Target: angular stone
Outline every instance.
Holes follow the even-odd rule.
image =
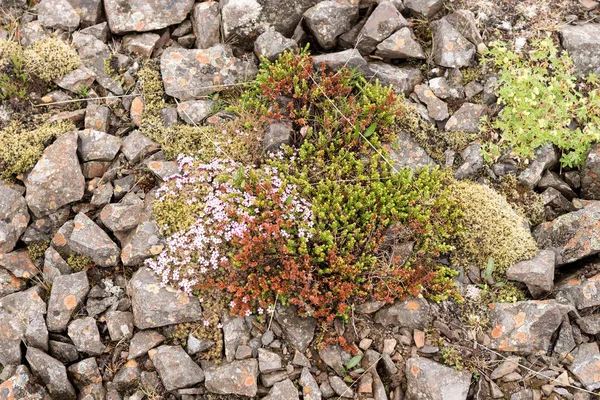
[[[193,31],[195,36],[195,47],[198,49],[206,49],[218,44],[220,40],[220,10],[219,3],[212,0],[194,4],[191,17]]]
[[[169,391],[189,387],[201,382],[204,380],[204,372],[189,356],[180,346],[166,346],[164,345],[149,351],[149,355],[160,376],[165,388]]]
[[[316,319],[309,317],[301,317],[299,316],[295,307],[284,307],[278,306],[275,313],[275,319],[282,329],[284,334],[291,345],[301,352],[304,352],[312,341],[314,336],[317,323]]]
[[[111,341],[116,342],[123,340],[127,340],[132,338],[133,334],[133,313],[126,311],[109,311],[105,316],[108,330],[110,335]]]
[[[26,250],[18,250],[13,252],[5,254],[0,254],[0,267],[3,267],[9,271],[18,278],[30,279],[39,274],[40,271],[37,268],[32,262],[29,256],[29,252]]]
[[[411,12],[417,15],[422,16],[429,18],[433,16],[439,12],[443,7],[443,0],[403,0],[404,7]]]
[[[426,55],[409,27],[404,27],[399,30],[383,41],[377,46],[377,50],[375,54],[380,57],[388,59],[405,59],[410,58],[425,59]]]
[[[18,278],[4,268],[0,268],[0,298],[10,294],[24,290],[26,286],[26,282]]]
[[[142,201],[138,197],[137,202],[125,203],[126,196],[121,203],[109,204],[103,208],[100,214],[100,219],[104,225],[106,227],[112,231],[115,232],[130,230],[137,226],[143,215],[143,210],[144,206]]]
[[[576,319],[575,321],[580,328],[582,332],[583,332],[589,335],[596,335],[600,333],[600,314],[594,314]]]
[[[410,26],[408,23],[393,4],[388,1],[380,2],[380,3],[369,17],[359,34],[357,41],[356,48],[364,55],[369,54],[376,50],[377,45],[401,28]]]
[[[214,101],[210,100],[192,100],[178,103],[177,108],[177,112],[180,118],[184,120],[187,123],[191,125],[199,124],[206,118],[211,114],[216,105]]]
[[[164,342],[166,338],[155,330],[148,330],[144,331],[140,331],[135,334],[131,340],[129,349],[128,360],[134,359],[147,353],[148,351]]]
[[[382,85],[387,86],[391,85],[395,93],[400,94],[409,95],[414,89],[416,85],[420,84],[423,80],[423,75],[421,71],[418,67],[392,65],[384,62],[371,62],[367,64],[371,72],[370,74],[370,78],[379,80]]]
[[[73,231],[69,238],[69,245],[72,250],[82,255],[88,256],[98,265],[104,267],[114,266],[118,263],[120,252],[118,247],[102,229],[83,213],[78,213],[74,220]]]
[[[61,136],[51,145],[45,149],[42,156],[33,169],[27,176],[25,183],[27,189],[25,198],[30,209],[38,217],[47,215],[70,203],[81,200],[84,194],[85,182],[77,156],[77,142],[78,134],[74,132]]]
[[[587,390],[595,390],[600,388],[600,351],[599,351],[597,342],[593,342],[589,343],[585,343],[580,345],[573,361],[569,369],[574,376],[581,382]]]
[[[309,31],[315,38],[320,46],[324,49],[330,49],[335,47],[337,42],[337,37],[351,29],[358,19],[358,6],[350,2],[327,0],[320,2],[307,10],[304,14],[304,20]]]
[[[287,38],[280,33],[275,31],[267,31],[259,36],[255,42],[254,47],[254,52],[257,57],[264,57],[272,62],[278,59],[281,54],[287,51],[298,52],[298,46],[295,40]]]
[[[337,395],[341,398],[347,398],[351,399],[354,398],[354,394],[353,389],[346,384],[339,376],[329,376],[329,383],[331,387]]]
[[[308,367],[303,367],[299,382],[302,387],[302,394],[304,400],[320,400],[322,398],[318,383],[311,373]]]
[[[482,36],[477,28],[474,15],[472,11],[468,10],[459,10],[455,12],[446,16],[445,18],[459,33],[476,46],[483,42]]]
[[[264,387],[268,388],[273,387],[273,385],[277,383],[285,380],[289,378],[289,373],[285,370],[282,370],[269,373],[264,373],[260,375],[260,382]]]
[[[79,354],[76,347],[71,344],[53,340],[49,340],[49,354],[51,355],[65,364],[71,364],[79,359]]]
[[[235,358],[237,348],[242,344],[246,344],[250,339],[250,335],[244,319],[225,316],[223,322],[223,330],[225,355],[228,362],[232,362]]]
[[[202,338],[197,338],[190,333],[188,336],[186,350],[188,354],[193,355],[203,352],[209,349],[217,343],[214,341]],[[236,351],[236,358],[239,359],[252,358],[252,349],[248,346],[238,346],[238,348]],[[249,351],[248,357],[239,357],[240,349],[244,348],[242,347],[246,347]]]
[[[222,30],[225,42],[234,44],[246,50],[250,50],[255,39],[269,27],[266,23],[262,22],[263,12],[263,6],[256,0],[227,0],[221,2],[221,12]]]
[[[290,123],[280,122],[274,122],[270,124],[269,123],[269,127],[263,139],[263,148],[265,152],[277,151],[283,145],[289,145],[294,131]]]
[[[407,391],[406,395],[408,399],[437,400],[466,400],[468,394],[471,381],[471,373],[467,371],[458,371],[450,367],[446,366],[425,358],[412,357],[406,363]]]
[[[267,373],[275,371],[281,369],[282,367],[281,357],[275,353],[262,348],[261,347],[258,351],[259,370],[263,373]]]
[[[46,352],[48,351],[48,331],[45,322],[43,314],[39,313],[34,316],[29,323],[25,332],[25,340],[28,346],[32,346],[37,348]]]
[[[92,25],[97,24],[103,19],[102,0],[67,0],[75,10],[80,18],[80,22],[83,27],[88,27]]]
[[[140,32],[151,31],[161,29],[169,26],[178,24],[183,21],[191,10],[195,0],[183,0],[179,1],[163,0],[104,0],[104,7],[109,26],[112,32],[118,34],[135,31]]]
[[[375,322],[382,324],[383,326],[387,326],[391,325],[413,329],[424,329],[428,327],[431,321],[430,306],[426,300],[419,298],[416,298],[398,302],[382,309],[375,314]]]
[[[557,151],[552,144],[547,144],[535,150],[535,158],[523,172],[518,177],[519,182],[532,189],[536,186],[541,179],[542,175],[545,170],[554,168],[558,164],[559,156]]]
[[[18,365],[21,361],[22,357],[21,348],[21,341],[25,332],[25,326],[17,317],[5,312],[0,312],[0,364],[5,365]]]
[[[499,379],[503,377],[516,371],[519,367],[519,357],[513,356],[514,357],[509,357],[505,359],[502,363],[495,368],[490,375],[490,379],[495,380]]]
[[[118,390],[122,392],[126,391],[129,389],[136,387],[139,383],[141,376],[141,371],[137,361],[133,360],[130,360],[123,365],[115,375],[113,379],[113,383]]]
[[[562,215],[552,221],[542,223],[535,228],[532,233],[537,243],[539,248],[544,249],[553,250],[556,255],[556,266],[567,264],[600,252],[600,201],[591,201],[583,209]]]
[[[80,391],[84,388],[89,385],[102,383],[102,378],[95,358],[91,357],[81,361],[68,367],[68,373],[77,387]]]
[[[535,257],[529,260],[522,261],[509,267],[506,273],[507,278],[524,283],[530,288],[530,291],[535,291],[548,292],[552,291],[554,284],[554,279],[555,255],[553,251],[549,250],[541,250]]]
[[[420,101],[426,104],[429,115],[433,120],[441,121],[449,117],[448,108],[447,104],[441,100],[437,98],[431,89],[426,85],[417,85],[414,90],[418,97]]]
[[[56,399],[75,400],[76,394],[74,389],[68,379],[65,366],[59,361],[39,350],[33,347],[29,347],[26,354],[26,358],[32,370],[33,374],[37,375],[47,388],[52,398]]]
[[[515,352],[523,354],[544,353],[549,350],[552,336],[561,324],[564,315],[568,312],[568,308],[559,304],[555,300],[541,301],[532,300],[513,303],[496,303],[490,304],[490,323],[493,328],[491,332],[491,348],[495,350]]]
[[[562,44],[565,49],[573,60],[577,71],[584,76],[590,73],[600,74],[600,24],[587,23],[582,25],[565,25],[561,30]]]
[[[570,323],[568,316],[565,316],[561,325],[558,336],[553,351],[554,354],[563,356],[571,352],[576,346],[575,339],[573,333],[573,329]]]
[[[78,133],[80,142],[78,151],[83,161],[112,161],[121,147],[121,138],[108,134],[104,132],[91,129],[87,129]]]
[[[24,23],[21,27],[21,36],[20,42],[22,47],[28,47],[31,45],[48,37],[45,29],[38,20],[35,20],[27,23]]]
[[[258,372],[258,361],[253,358],[248,360],[234,361],[233,363],[217,365],[204,369],[205,382],[204,383],[207,390],[212,393],[228,395],[228,394],[251,397],[256,396],[258,388],[257,384]]]
[[[159,145],[138,131],[134,130],[127,136],[123,139],[122,144],[121,151],[130,162],[134,163],[139,161],[143,158],[156,152],[159,150]]]
[[[92,355],[101,355],[105,348],[100,339],[100,336],[95,319],[91,317],[86,317],[84,318],[76,319],[69,324],[68,331],[69,336],[79,351]]]
[[[371,76],[371,71],[366,61],[357,49],[351,49],[333,53],[327,53],[314,56],[312,57],[314,69],[319,69],[323,63],[324,63],[329,71],[336,72],[343,68],[355,69],[368,76]]]
[[[582,198],[594,200],[600,200],[600,144],[593,144],[588,151],[584,164],[581,170],[581,194]]]
[[[177,162],[173,161],[160,161],[154,160],[156,161],[149,161],[146,165],[151,172],[163,181],[164,181],[173,176],[179,174],[179,168]]]
[[[110,109],[107,107],[91,103],[86,107],[85,124],[85,130],[92,130],[104,132],[109,132]],[[107,137],[100,136],[96,133],[93,133],[88,140],[93,141],[97,136],[99,140],[103,139],[109,141],[107,144],[111,151],[115,145],[114,139],[111,139]]]
[[[124,240],[124,245],[121,254],[121,260],[125,266],[139,265],[146,259],[158,255],[164,247],[162,235],[157,225],[154,221],[146,221],[139,224],[135,231]]]
[[[80,21],[80,17],[76,11],[67,0],[42,0],[37,7],[38,20],[45,28],[62,29],[66,31],[72,31],[78,28]]]
[[[475,54],[475,46],[461,35],[447,20],[443,19],[429,23],[433,34],[433,57],[436,64],[448,68],[460,68],[470,65]]]
[[[80,67],[70,72],[64,76],[60,78],[55,79],[54,82],[57,86],[74,93],[79,93],[85,88],[91,87],[95,80],[96,74],[91,70],[84,66],[80,66]]]
[[[246,69],[246,65],[233,56],[231,48],[225,45],[218,44],[207,49],[196,50],[180,49],[172,47],[165,49],[161,57],[161,72],[166,94],[181,100],[190,100],[223,90],[228,86],[241,81],[250,76]]]
[[[84,29],[80,30],[79,33],[87,35],[90,35],[103,42],[107,42],[108,38],[109,30],[107,22],[102,22]]]
[[[578,276],[568,280],[557,287],[557,298],[565,298],[579,310],[600,305],[600,274],[595,275],[586,279]]]
[[[92,205],[97,207],[101,207],[107,204],[111,201],[113,194],[113,187],[111,183],[101,183],[94,189],[90,203]]]
[[[18,192],[5,186],[0,186],[0,253],[8,253],[14,248],[17,242],[26,229],[30,219],[26,201]]]
[[[262,8],[261,12],[263,24],[274,29],[287,37],[291,37],[295,29],[300,22],[306,10],[318,3],[320,0],[257,0]]]
[[[162,286],[160,279],[152,270],[143,267],[138,269],[129,282],[128,288],[132,300],[132,304],[135,326],[139,329],[145,329],[186,322],[193,322],[202,319],[202,311],[198,298],[189,296],[183,292],[174,289],[168,286]]]
[[[16,399],[39,400],[52,400],[44,388],[33,381],[31,374],[25,365],[18,365],[15,373],[0,385],[0,396],[4,399]]]
[[[90,34],[84,34],[80,32],[76,32],[73,36],[73,44],[77,51],[84,65],[95,73],[97,82],[103,87],[109,90],[116,95],[122,95],[124,91],[118,79],[110,75],[106,69],[106,64],[105,60],[110,58],[112,54],[110,49],[107,44]],[[100,130],[98,127],[86,126],[86,128],[92,128]]]
[[[153,33],[145,33],[141,34],[137,34],[124,36],[122,41],[122,45],[128,52],[143,58],[149,58],[154,50],[161,37],[157,34]]]
[[[47,326],[49,331],[54,332],[59,332],[65,330],[70,320],[72,315],[82,304],[89,290],[89,285],[86,273],[82,271],[74,274],[57,276],[54,280],[48,304]]]
[[[480,128],[480,123],[481,119],[487,112],[487,108],[485,105],[469,103],[464,103],[447,121],[444,128],[447,131],[461,131],[469,133],[478,133]]]
[[[573,200],[577,195],[565,181],[563,181],[557,173],[550,171],[546,171],[542,178],[538,184],[539,190],[544,190],[550,188],[552,188],[558,191],[568,200]]]
[[[263,398],[263,400],[299,400],[298,391],[290,379],[285,380],[274,384],[268,395]]]

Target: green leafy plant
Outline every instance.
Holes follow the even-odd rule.
[[[345,366],[342,366],[342,372],[344,375],[344,380],[349,383],[353,383],[357,379],[365,372],[365,369],[360,367],[359,365],[363,357],[363,354],[358,354],[350,359]]]

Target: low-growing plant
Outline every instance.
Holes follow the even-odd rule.
[[[78,54],[74,48],[57,37],[48,37],[32,44],[32,45],[25,49],[24,56],[26,70],[33,74],[45,82],[50,82],[55,79],[60,78],[79,67],[82,64]]]
[[[72,254],[66,259],[66,263],[75,271],[83,271],[88,267],[94,264],[92,259],[89,256]]]

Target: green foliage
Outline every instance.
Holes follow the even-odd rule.
[[[25,66],[28,71],[46,82],[50,82],[55,79],[60,78],[79,67],[81,63],[79,56],[73,47],[56,37],[49,37],[33,44],[24,51]]]
[[[27,245],[27,249],[29,254],[30,259],[34,261],[40,259],[44,256],[46,249],[49,247],[50,241],[45,241],[41,242],[31,243]]]
[[[496,189],[507,199],[516,212],[528,220],[531,225],[537,225],[545,221],[545,215],[544,206],[541,195],[530,189],[518,181],[516,176],[512,174],[508,174],[501,177],[496,185]]]
[[[0,131],[0,148],[2,148],[2,152],[0,152],[0,177],[4,179],[10,179],[19,174],[27,171],[33,167],[42,154],[45,147],[53,140],[65,133],[76,130],[75,125],[70,121],[62,121],[50,124],[44,124],[33,130],[27,130],[17,121],[13,121],[4,129]]]
[[[30,77],[24,68],[24,56],[23,51],[19,44],[15,42],[7,40],[0,40],[0,99],[5,100],[16,97],[23,100],[26,96],[26,90],[25,85]]]
[[[444,364],[454,368],[459,371],[464,370],[464,362],[462,357],[456,349],[452,347],[446,347],[441,349],[440,354],[441,360]]]
[[[492,43],[484,60],[500,70],[498,85],[498,100],[504,107],[498,118],[490,122],[491,128],[501,131],[501,139],[499,143],[488,143],[485,148],[488,161],[498,156],[502,148],[509,147],[522,158],[533,158],[535,149],[547,143],[553,143],[562,150],[561,164],[565,167],[575,167],[582,164],[589,146],[600,139],[600,93],[597,88],[585,96],[577,89],[576,79],[572,73],[574,68],[572,59],[565,53],[560,54],[551,39],[533,40],[528,54],[511,51],[506,44],[499,42]],[[575,129],[571,125],[573,121],[577,121]]]
[[[66,261],[66,263],[75,271],[81,271],[85,270],[89,266],[94,264],[92,260],[89,256],[70,254]]]
[[[17,56],[22,55],[23,50],[19,44],[15,41],[7,39],[0,39],[0,70],[6,67],[11,61],[16,54]]]

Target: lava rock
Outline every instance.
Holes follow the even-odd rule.
[[[431,89],[426,85],[417,85],[414,90],[418,97],[420,101],[426,104],[429,116],[435,120],[440,121],[444,120],[449,117],[448,107],[445,102],[437,98]]]
[[[36,383],[34,381],[29,371],[25,365],[18,365],[14,374],[0,385],[0,395],[6,399],[18,399],[41,400],[50,400],[52,399],[44,388]]]
[[[154,221],[144,221],[138,225],[136,229],[127,237],[123,241],[123,248],[121,254],[121,260],[125,266],[139,265],[146,259],[150,258],[157,255],[162,251],[164,247],[162,235],[160,229]]]
[[[138,131],[134,130],[127,136],[123,139],[122,144],[121,151],[130,162],[134,163],[138,162],[143,158],[156,152],[159,150],[159,145]]]
[[[224,317],[223,324],[223,337],[226,358],[228,362],[232,362],[235,358],[236,351],[238,346],[245,344],[250,340],[250,334],[246,326],[245,320],[242,318],[228,317]]]
[[[37,268],[32,262],[29,256],[29,252],[26,250],[19,250],[6,254],[0,254],[0,267],[3,267],[9,271],[18,278],[30,279],[39,274],[40,271]]]
[[[125,93],[118,79],[111,76],[106,69],[106,64],[105,60],[111,58],[112,54],[110,49],[107,44],[90,34],[85,34],[77,31],[73,36],[73,44],[77,51],[84,65],[96,74],[96,81],[103,87],[109,90],[116,95],[121,95]],[[100,130],[98,127],[92,127],[95,129]],[[86,128],[93,128],[87,125]]]
[[[112,161],[121,147],[122,140],[119,138],[101,131],[91,129],[78,132],[80,142],[79,149],[79,153],[83,161]]]
[[[133,335],[134,326],[133,321],[133,313],[126,311],[109,311],[105,316],[107,326],[111,340],[114,342],[131,339]]]

